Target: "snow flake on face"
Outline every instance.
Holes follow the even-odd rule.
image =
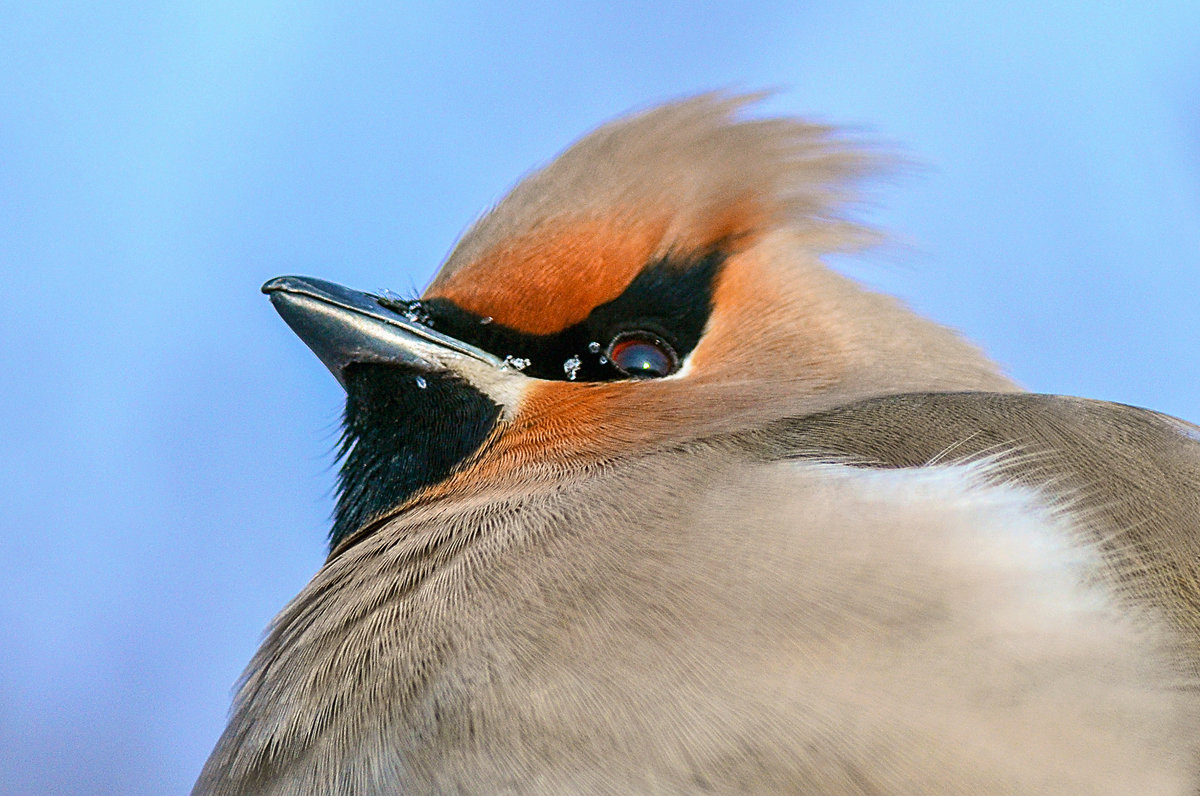
[[[578,372],[582,366],[582,362],[578,356],[572,356],[563,362],[563,368],[568,380],[573,381],[576,379]]]

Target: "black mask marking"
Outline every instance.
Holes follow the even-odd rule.
[[[420,305],[435,329],[502,357],[528,360],[523,370],[526,375],[542,379],[567,380],[572,369],[576,381],[606,381],[630,378],[603,358],[609,344],[621,332],[642,331],[653,333],[668,342],[681,359],[687,356],[699,341],[710,316],[715,278],[726,258],[724,250],[714,249],[686,263],[665,258],[642,271],[618,298],[593,309],[586,319],[561,331],[543,335],[526,333],[486,320],[480,315],[464,310],[448,299],[421,300]],[[566,366],[573,359],[578,360],[578,367]]]

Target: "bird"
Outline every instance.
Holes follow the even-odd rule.
[[[194,795],[456,793],[1195,793],[1200,780],[1197,734],[1200,652],[1200,427],[1136,406],[1025,391],[965,337],[830,269],[827,255],[873,245],[879,234],[852,219],[861,188],[889,159],[836,127],[751,112],[758,96],[716,92],[651,106],[596,128],[523,180],[465,232],[419,299],[359,291],[311,277],[279,276],[262,286],[276,310],[346,390],[337,497],[326,563],[275,619],[239,683],[228,724],[196,782]]]

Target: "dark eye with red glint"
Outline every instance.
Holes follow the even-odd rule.
[[[679,361],[674,349],[666,342],[656,335],[646,332],[637,331],[624,333],[616,337],[610,345],[606,357],[623,373],[634,378],[659,378],[669,375],[678,369]]]

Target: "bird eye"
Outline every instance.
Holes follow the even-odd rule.
[[[606,356],[622,373],[637,378],[657,378],[669,375],[677,370],[679,365],[678,358],[673,348],[659,337],[650,333],[641,331],[624,333],[616,337],[610,345]]]

